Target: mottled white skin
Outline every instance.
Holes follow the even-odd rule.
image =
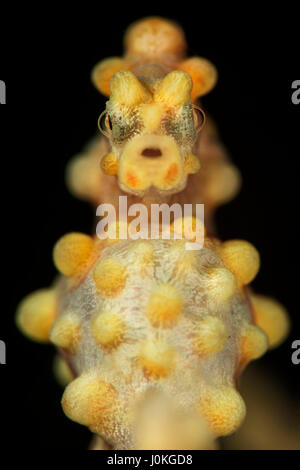
[[[112,256],[127,268],[128,278],[124,290],[117,296],[105,299],[100,296],[93,279],[93,268],[91,268],[82,282],[68,291],[63,280],[60,287],[59,317],[71,311],[79,320],[81,325],[81,334],[76,352],[72,355],[67,352],[67,359],[77,376],[89,372],[114,386],[119,395],[120,403],[113,430],[102,436],[114,449],[135,449],[135,406],[149,388],[161,391],[181,409],[196,414],[195,405],[199,403],[207,388],[222,385],[235,387],[235,379],[240,357],[241,332],[246,323],[252,322],[250,309],[244,293],[237,289],[231,298],[220,303],[210,291],[206,271],[209,267],[223,266],[214,246],[194,252],[195,264],[187,262],[187,251],[177,246],[184,241],[162,240],[147,241],[154,249],[153,262],[146,264],[141,262],[135,248],[139,242],[129,241],[120,242],[103,250],[99,257]],[[152,327],[145,314],[146,305],[153,288],[160,282],[170,282],[182,296],[184,303],[184,312],[172,328],[160,329]],[[156,380],[145,377],[138,361],[142,341],[153,335],[162,338],[174,349],[176,359],[172,372],[168,377]],[[120,311],[127,326],[125,340],[116,350],[107,352],[95,341],[91,333],[91,320],[100,310],[109,311]],[[228,329],[228,337],[226,345],[220,352],[201,358],[193,350],[191,334],[197,325],[209,315],[222,319]]]

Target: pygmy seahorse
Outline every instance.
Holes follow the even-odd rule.
[[[117,210],[120,196],[128,196],[128,207],[141,202],[148,208],[155,204],[205,204],[205,227],[199,224],[205,241],[200,250],[186,250],[186,241],[194,241],[195,233],[188,228],[188,221],[199,230],[195,216],[168,221],[172,234],[183,228],[183,238],[134,239],[120,236],[120,230],[128,234],[130,224],[116,220],[114,236],[110,226],[105,239],[76,232],[63,236],[54,247],[54,262],[61,276],[52,288],[35,291],[22,301],[17,311],[17,324],[26,335],[40,342],[51,342],[58,348],[61,359],[56,369],[64,381],[69,381],[62,398],[62,407],[67,417],[86,426],[100,438],[96,446],[120,449],[209,449],[215,447],[215,438],[235,432],[247,413],[244,402],[237,390],[237,379],[247,364],[284,339],[290,325],[285,309],[276,301],[253,293],[248,286],[259,271],[260,258],[255,246],[244,240],[219,241],[215,235],[213,216],[215,208],[234,197],[240,185],[240,173],[230,162],[210,118],[204,125],[204,114],[197,99],[212,90],[217,80],[216,68],[207,60],[199,57],[187,58],[184,33],[176,23],[159,18],[147,18],[131,25],[125,35],[125,54],[123,58],[111,58],[101,61],[92,72],[92,82],[109,99],[99,121],[104,136],[93,141],[83,153],[75,157],[67,169],[67,181],[72,193],[96,204],[111,203]]]

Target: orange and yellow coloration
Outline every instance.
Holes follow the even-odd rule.
[[[223,243],[214,237],[211,220],[215,208],[235,195],[240,183],[239,172],[230,164],[210,119],[199,137],[199,117],[194,101],[212,89],[217,79],[216,68],[204,58],[186,58],[184,34],[178,26],[160,18],[149,18],[133,24],[125,35],[125,56],[105,59],[93,69],[92,79],[97,88],[109,98],[101,127],[108,138],[96,139],[84,154],[77,156],[67,170],[68,184],[73,193],[96,204],[109,202],[118,208],[118,195],[128,193],[130,203],[205,203],[206,224],[200,226],[204,240],[204,248],[194,251],[185,250],[185,241],[194,241],[195,216],[171,221],[171,233],[183,230],[184,239],[123,240],[119,231],[129,229],[117,221],[115,237],[111,226],[105,241],[79,233],[70,233],[61,238],[54,247],[53,258],[61,277],[53,288],[33,293],[21,303],[17,315],[17,324],[25,334],[38,341],[50,341],[62,350],[70,371],[62,360],[55,360],[55,371],[61,383],[68,384],[62,399],[63,410],[69,418],[90,428],[105,444],[117,449],[175,448],[184,449],[214,448],[214,439],[234,432],[244,419],[246,407],[236,388],[238,377],[247,364],[284,339],[289,325],[285,310],[275,301],[252,293],[247,286],[256,276],[260,263],[259,253],[248,241],[232,240]]]
[[[129,203],[152,201],[172,203],[204,203],[206,207],[206,226],[210,229],[210,220],[216,207],[232,198],[240,188],[240,178],[238,170],[229,163],[226,152],[220,143],[214,126],[209,118],[200,136],[204,115],[197,104],[197,99],[212,90],[217,80],[217,73],[213,64],[206,59],[198,57],[186,58],[186,43],[183,31],[177,25],[159,18],[150,18],[132,25],[126,35],[124,57],[104,59],[92,70],[92,82],[109,100],[98,124],[107,138],[97,139],[69,164],[67,171],[67,180],[70,190],[77,196],[91,201],[97,205],[103,202],[117,203],[117,197],[125,191],[130,197]],[[102,173],[98,172],[101,163]]]
[[[55,319],[57,311],[57,303],[56,294],[54,289],[41,289],[27,296],[20,304],[17,311],[16,320],[18,327],[30,338],[36,341],[45,342],[49,342],[49,335],[51,327]]]

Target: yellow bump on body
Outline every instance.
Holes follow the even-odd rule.
[[[237,194],[240,189],[242,181],[241,175],[238,169],[233,165],[226,162],[219,163],[212,164],[207,168],[205,170],[206,183],[203,190],[205,193],[208,200],[215,205],[223,204],[231,200]]]
[[[254,309],[253,313],[255,322],[267,335],[269,342],[269,347],[272,348],[278,346],[288,335],[290,328],[290,322],[288,314],[286,310],[279,302],[274,299],[260,295],[251,295],[251,299]]]
[[[115,405],[117,400],[117,393],[112,385],[103,381],[99,378],[88,374],[84,374],[70,383],[65,390],[62,399],[62,406],[65,413],[72,420],[89,427],[92,431],[101,433],[106,431],[107,427],[110,427]]]
[[[243,240],[230,240],[223,243],[220,248],[220,255],[223,261],[230,271],[232,271],[236,278],[240,286],[248,284],[253,280],[259,271],[260,263],[260,257],[258,252],[252,244]]]
[[[17,325],[24,334],[35,341],[44,342],[49,342],[49,335],[50,329],[55,319],[57,312],[57,301],[54,289],[41,289],[34,292],[25,297],[21,302],[18,307],[16,315],[16,321]]]
[[[182,218],[178,218],[173,221],[170,227],[170,231],[177,234],[178,236],[182,236],[188,240],[193,242],[197,239],[201,239],[201,234],[204,238],[205,234],[205,229],[204,225],[200,219],[193,216],[187,216]]]
[[[217,71],[215,67],[211,62],[206,59],[198,57],[192,57],[181,62],[177,67],[179,70],[183,70],[191,76],[193,84],[192,92],[191,93],[191,97],[194,101],[198,97],[203,95],[207,93],[213,89],[217,81]]]
[[[110,81],[110,88],[111,92],[110,101],[119,105],[135,106],[141,103],[148,102],[152,100],[152,96],[151,94],[131,71],[127,70],[121,70],[113,75]]]
[[[145,376],[150,378],[154,380],[167,377],[172,373],[174,367],[175,355],[175,351],[163,340],[159,338],[148,338],[142,346],[141,351],[139,357],[140,364],[143,370]]]
[[[99,170],[99,158],[97,158],[93,155],[90,156],[86,154],[79,154],[72,158],[72,159],[67,166],[66,171],[66,183],[71,193],[77,197],[87,200],[97,200],[99,197],[99,189],[101,186],[101,180],[103,176]]]
[[[96,265],[93,274],[93,276],[98,292],[105,297],[113,297],[117,295],[122,291],[125,286],[128,275],[125,268],[122,264],[112,257],[107,257],[100,260]]]
[[[222,267],[212,267],[206,268],[205,273],[206,286],[208,290],[209,299],[219,303],[229,300],[236,291],[237,289],[237,284],[236,279],[233,273],[227,269]]]
[[[173,326],[181,316],[183,309],[183,302],[181,296],[174,286],[168,283],[164,283],[155,288],[151,293],[148,302],[146,310],[147,312],[147,316],[152,326],[166,328]]]
[[[50,341],[58,347],[66,349],[72,353],[76,351],[78,343],[80,336],[80,323],[78,318],[74,314],[70,313],[66,313],[58,318],[53,325],[50,332]]]
[[[184,162],[184,170],[186,174],[193,174],[197,173],[200,169],[201,166],[200,163],[199,159],[193,154],[191,153],[187,153],[189,154],[186,154]]]
[[[95,66],[92,71],[91,78],[94,85],[100,92],[106,96],[110,96],[110,87],[109,85],[111,77],[117,72],[121,70],[127,69],[129,65],[124,59],[117,57],[111,57],[101,61]]]
[[[108,312],[101,312],[93,317],[91,323],[91,332],[94,338],[98,344],[104,348],[110,349],[114,349],[118,347],[124,340],[125,328],[125,323],[119,314]]]
[[[245,416],[246,412],[246,408],[243,400],[240,395],[235,389],[228,386],[217,386],[205,389],[204,388],[200,404],[197,408],[201,415],[207,420],[210,427],[215,434],[219,436],[227,435],[232,433],[239,427]]]
[[[160,102],[165,103],[171,106],[178,106],[182,105],[190,100],[190,94],[192,87],[192,81],[190,76],[186,73],[182,71],[175,70],[167,74],[162,80],[156,88],[154,95],[154,101],[158,103]]]
[[[268,340],[266,335],[263,330],[252,324],[248,324],[244,331],[242,333],[242,340],[241,351],[242,361],[247,363],[252,360],[256,359],[260,357],[267,351],[268,347]]]
[[[208,316],[198,321],[198,323],[193,331],[192,336],[194,352],[201,357],[204,357],[210,354],[214,354],[219,352],[225,347],[228,337],[228,333],[227,328],[224,322],[220,319],[212,316]]]
[[[92,237],[82,233],[77,233],[76,232],[67,234],[59,239],[54,248],[53,254],[54,262],[58,270],[63,274],[70,277],[81,274],[82,272],[87,266],[93,251],[94,243]]]
[[[57,354],[54,359],[53,364],[53,369],[54,375],[58,383],[64,387],[70,383],[74,378],[74,376],[66,362],[61,356]]]
[[[118,173],[118,159],[115,153],[111,152],[105,156],[101,159],[101,168],[103,172],[109,175],[117,175]]]

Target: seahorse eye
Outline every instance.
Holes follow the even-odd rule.
[[[112,133],[112,123],[109,114],[107,110],[104,110],[99,117],[98,121],[98,125],[99,129],[106,137],[110,137]]]
[[[205,115],[204,111],[200,108],[194,105],[193,106],[193,115],[195,130],[198,134],[203,127],[205,122]]]

